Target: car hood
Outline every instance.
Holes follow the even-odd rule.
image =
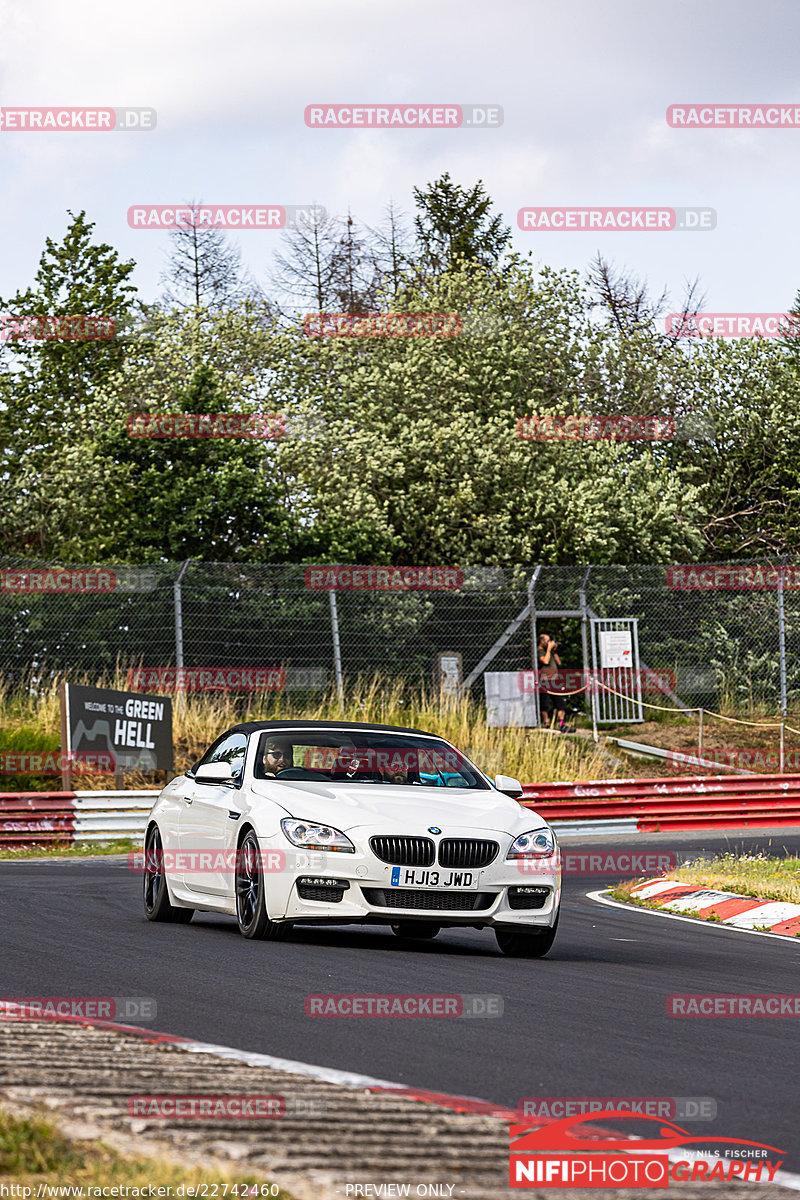
[[[535,828],[545,823],[543,818],[498,791],[448,788],[432,788],[409,785],[338,785],[301,781],[270,783],[260,781],[253,784],[253,794],[262,795],[279,804],[293,817],[328,824],[344,831],[367,825],[379,825],[388,833],[424,833],[430,825],[438,825],[447,834],[461,827],[502,832],[519,831],[521,817],[525,813],[527,828]]]

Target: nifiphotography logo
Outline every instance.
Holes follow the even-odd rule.
[[[768,1145],[741,1139],[692,1135],[678,1125],[620,1109],[572,1116],[543,1126],[510,1125],[510,1186],[545,1188],[601,1188],[670,1187],[670,1183],[731,1181],[772,1182],[783,1163],[784,1151]],[[637,1121],[628,1136],[591,1122]],[[582,1124],[589,1127],[578,1133]]]

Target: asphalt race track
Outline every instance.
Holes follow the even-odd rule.
[[[684,1125],[694,1133],[743,1138],[773,1144],[786,1151],[785,1170],[800,1172],[800,1127],[797,1120],[797,1029],[791,1019],[672,1019],[665,1011],[671,993],[791,993],[797,988],[800,944],[600,906],[585,894],[615,880],[566,878],[559,937],[547,959],[528,961],[502,957],[490,932],[444,930],[434,942],[409,945],[377,927],[298,928],[291,943],[252,943],[240,937],[232,920],[197,914],[188,927],[148,924],[141,911],[141,878],[117,860],[1,863],[3,996],[149,996],[158,1003],[154,1028],[178,1035],[364,1074],[414,1087],[478,1097],[514,1108],[526,1096],[709,1096],[718,1102],[717,1120]],[[324,993],[485,993],[504,997],[503,1018],[462,1020],[408,1019],[388,1019],[309,1019],[303,1010],[306,995]],[[800,848],[800,829],[730,835],[711,833],[563,840],[568,850],[770,848]]]

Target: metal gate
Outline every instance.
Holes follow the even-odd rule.
[[[602,724],[644,722],[638,639],[638,618],[601,618],[591,617],[592,677],[591,687],[593,724]]]

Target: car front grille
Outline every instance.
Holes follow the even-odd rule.
[[[496,899],[495,893],[448,890],[390,889],[362,888],[367,903],[375,907],[398,909],[412,909],[430,911],[478,911],[488,909]]]
[[[435,846],[431,839],[420,837],[386,835],[370,837],[370,846],[374,854],[380,861],[392,865],[419,867],[431,866],[435,860]]]
[[[499,851],[499,844],[494,841],[487,840],[468,839],[445,839],[439,844],[438,860],[442,866],[454,868],[482,868],[488,866],[496,857]]]
[[[547,887],[524,887],[509,887],[508,896],[509,908],[518,910],[527,909],[540,909],[544,907],[551,890]]]

